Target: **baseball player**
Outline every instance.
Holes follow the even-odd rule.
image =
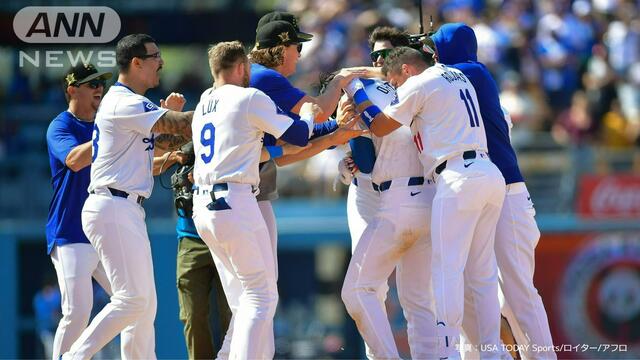
[[[276,154],[268,161],[260,163],[260,191],[257,197],[259,206],[269,230],[274,258],[277,265],[277,230],[271,201],[278,198],[276,184],[277,170],[276,165],[283,166],[311,157],[330,147],[342,144],[363,132],[346,128],[339,129],[335,120],[326,120],[336,107],[343,86],[354,76],[363,73],[355,70],[344,71],[330,84],[321,96],[312,97],[292,85],[286,77],[292,75],[295,71],[302,44],[310,40],[312,35],[300,31],[295,16],[289,13],[279,12],[271,12],[261,18],[256,29],[256,46],[250,54],[251,64],[250,86],[262,91],[272,99],[280,112],[286,114],[294,120],[299,120],[300,106],[306,102],[318,103],[324,111],[315,118],[316,122],[324,121],[315,125],[309,147],[294,154]],[[264,145],[268,147],[276,145],[276,139],[268,133],[264,135]],[[220,353],[227,351],[228,345],[226,340]],[[286,136],[282,138],[286,141]]]
[[[186,101],[179,95],[173,94],[160,103],[168,108],[159,108],[143,95],[150,88],[159,86],[159,74],[163,64],[159,49],[153,38],[144,34],[136,34],[123,37],[116,46],[116,56],[120,72],[118,80],[107,92],[97,113],[93,132],[90,194],[83,207],[82,220],[84,232],[95,249],[106,271],[113,295],[109,304],[97,315],[63,358],[86,359],[91,357],[117,334],[121,333],[122,359],[142,358],[155,359],[155,338],[153,325],[156,309],[156,297],[150,246],[144,219],[145,215],[142,203],[150,194],[153,186],[152,167],[153,152],[155,147],[172,148],[186,141],[186,136],[190,136],[190,126],[193,112],[182,113],[171,109],[180,110]],[[178,134],[182,136],[160,135],[155,134]]]
[[[461,70],[472,83],[478,95],[479,111],[485,123],[488,149],[492,160],[500,170],[506,181],[506,196],[497,226],[495,238],[495,250],[499,273],[500,288],[505,300],[502,304],[502,312],[511,325],[523,359],[556,359],[547,317],[542,300],[533,283],[535,248],[540,235],[534,216],[535,210],[517,163],[517,159],[509,138],[509,128],[500,105],[497,85],[483,64],[477,62],[477,41],[473,30],[463,23],[444,24],[432,37],[439,62]],[[473,344],[478,344],[478,334],[474,325],[477,313],[468,308],[465,312],[463,326],[468,340]],[[540,352],[534,349],[545,349]]]
[[[106,80],[113,75],[107,72],[100,72],[91,64],[78,64],[67,72],[64,79],[65,96],[69,104],[69,109],[61,113],[50,123],[47,132],[47,144],[52,177],[53,197],[50,205],[46,228],[47,250],[50,255],[56,271],[61,294],[62,316],[58,324],[53,343],[52,356],[54,360],[68,350],[88,324],[93,304],[92,276],[111,295],[111,290],[105,271],[96,252],[85,235],[80,224],[81,209],[88,195],[86,190],[89,186],[92,143],[91,139],[95,115],[102,99]]]
[[[211,250],[233,315],[225,342],[229,341],[229,358],[240,359],[273,358],[273,335],[269,330],[278,300],[275,265],[267,227],[254,194],[259,182],[258,167],[264,132],[269,132],[278,139],[288,132],[288,142],[307,141],[312,131],[315,113],[319,112],[318,108],[309,103],[301,107],[302,121],[295,121],[284,115],[278,114],[274,103],[262,91],[247,88],[250,70],[249,63],[241,43],[236,41],[218,44],[209,50],[209,62],[215,83],[213,91],[208,93],[197,106],[193,126],[195,156],[194,181],[198,190],[194,192],[194,221],[199,234]],[[218,357],[226,356],[221,349]],[[271,353],[265,353],[265,349],[271,349]]]
[[[435,356],[435,347],[430,337],[435,337],[435,318],[431,292],[429,223],[423,220],[430,217],[430,208],[435,188],[430,180],[424,181],[422,169],[409,127],[402,127],[387,137],[359,137],[350,141],[353,160],[359,169],[349,189],[347,208],[349,226],[352,237],[352,249],[353,255],[344,284],[342,294],[347,309],[352,317],[362,319],[356,322],[367,345],[368,358],[398,358],[398,353],[386,315],[384,303],[388,289],[386,280],[395,266],[399,299],[408,323],[409,342],[412,358],[427,358]],[[370,36],[373,66],[381,67],[388,52],[396,46],[409,45],[407,36],[397,29],[388,27],[377,27]],[[379,80],[361,79],[368,97],[378,106],[384,108],[392,102],[396,95],[395,89],[386,82]],[[368,292],[373,283],[379,284],[375,293]],[[371,304],[372,296],[376,296],[379,302]],[[404,233],[417,235],[400,237]],[[391,250],[395,245],[396,251]]]
[[[391,359],[399,356],[383,303],[378,295],[379,289],[385,285],[389,276],[397,266],[398,293],[408,325],[409,343],[413,359],[436,357],[435,345],[432,340],[435,336],[435,319],[431,293],[429,222],[425,221],[430,215],[430,209],[435,190],[429,178],[425,183],[423,171],[408,127],[404,127],[383,138],[373,137],[377,158],[371,175],[373,191],[379,192],[379,201],[375,215],[369,223],[357,243],[346,275],[342,291],[342,297],[348,312],[354,319],[368,347],[369,357]],[[373,103],[387,106],[394,100],[395,94],[390,85],[382,81],[363,79],[364,90]]]
[[[493,239],[504,196],[504,179],[493,163],[488,159],[485,134],[481,117],[477,109],[477,99],[474,88],[461,71],[438,64],[428,68],[420,51],[407,47],[402,47],[393,50],[384,61],[383,72],[397,90],[397,99],[383,112],[369,100],[365,92],[358,87],[348,88],[364,121],[376,136],[385,136],[403,125],[410,126],[425,172],[425,178],[436,180],[436,193],[433,201],[431,221],[432,255],[432,281],[436,304],[438,356],[460,358],[458,348],[464,308],[464,286],[467,281],[474,297],[473,309],[478,313],[478,326],[481,330],[479,343],[484,345],[481,355],[488,358],[498,357],[499,340],[499,305],[497,293],[497,269],[493,247]]]

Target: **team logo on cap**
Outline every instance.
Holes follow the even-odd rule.
[[[283,32],[279,34],[278,35],[282,43],[289,42],[290,40],[288,32]]]
[[[67,84],[67,86],[69,86],[77,81],[76,80],[74,73],[71,73],[66,76],[65,80]]]

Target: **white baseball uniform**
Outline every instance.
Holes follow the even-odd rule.
[[[109,282],[104,268],[100,262],[96,251],[91,244],[83,243],[75,243],[55,247],[51,254],[51,258],[56,272],[61,294],[61,307],[63,317],[60,321],[53,343],[53,360],[58,359],[62,352],[69,350],[73,342],[78,338],[89,322],[91,312],[93,305],[93,291],[92,276],[107,293],[111,294]]]
[[[372,358],[399,358],[398,352],[384,306],[388,278],[395,268],[399,298],[408,326],[409,344],[412,358],[426,358],[435,356],[435,321],[433,299],[431,292],[429,222],[431,203],[436,190],[429,179],[424,183],[423,170],[414,147],[410,129],[403,127],[385,137],[372,137],[377,157],[369,182],[360,181],[364,176],[358,177],[358,186],[353,186],[355,191],[350,190],[350,197],[356,199],[348,203],[349,224],[352,235],[353,254],[342,290],[342,297],[348,311],[355,321],[367,345],[367,355]],[[384,107],[390,104],[396,96],[395,91],[389,84],[378,80],[363,81],[367,94],[374,104]],[[362,222],[366,224],[366,230],[360,230]]]
[[[473,295],[474,302],[473,310],[478,316],[475,326],[478,330],[482,356],[488,358],[499,357],[500,309],[498,299],[497,265],[493,249],[495,231],[505,194],[505,180],[495,165],[488,159],[486,137],[475,90],[463,73],[456,69],[438,63],[418,75],[410,77],[398,90],[398,101],[386,108],[383,112],[400,123],[411,127],[425,172],[425,178],[433,178],[436,182],[436,193],[433,203],[431,221],[433,290],[435,294],[439,357],[460,358],[459,345],[464,308],[464,291],[466,282]]]
[[[520,180],[506,185],[506,193],[495,235],[495,250],[499,273],[499,296],[502,314],[507,319],[519,348],[518,348],[521,359],[556,359],[544,304],[533,283],[535,264],[535,248],[541,235],[535,220],[535,210],[525,183]],[[472,299],[466,290],[465,295],[465,311],[463,319],[463,360],[479,359],[480,355],[477,350],[478,332],[473,326],[476,322],[476,313],[471,310]],[[510,116],[503,107],[504,119],[510,132],[513,126]],[[495,152],[491,154],[494,160],[501,155]],[[503,358],[511,359],[510,355],[504,351]]]
[[[117,83],[105,94],[96,116],[93,139],[93,162],[91,170],[90,196],[85,203],[82,214],[83,230],[96,250],[105,269],[113,292],[110,303],[97,315],[74,344],[68,354],[73,358],[86,359],[92,356],[120,332],[121,336],[123,359],[142,358],[155,359],[155,338],[153,325],[157,305],[151,251],[145,221],[145,213],[139,201],[150,196],[153,186],[152,167],[154,134],[150,130],[156,122],[167,110],[160,109],[145,97],[137,94],[123,84]]]
[[[275,105],[271,99],[259,90],[231,85],[224,85],[210,93],[197,105],[192,125],[195,156],[194,181],[199,191],[194,191],[194,221],[199,234],[211,250],[217,268],[233,315],[225,340],[230,351],[226,354],[224,346],[217,358],[247,359],[272,358],[274,353],[266,354],[264,348],[273,349],[273,337],[267,328],[271,325],[278,299],[275,263],[268,229],[254,194],[259,182],[259,172],[258,167],[264,131],[279,138],[293,122],[289,117],[277,113]]]

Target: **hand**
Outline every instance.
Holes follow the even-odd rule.
[[[347,123],[342,127],[337,130],[330,135],[332,137],[332,141],[336,146],[344,144],[353,138],[364,135],[368,134],[370,130],[353,129],[356,127],[359,117],[356,117]]]
[[[343,159],[347,168],[348,168],[351,173],[351,174],[355,175],[359,170],[359,169],[355,162],[351,156],[347,156]]]
[[[187,176],[189,181],[193,184],[194,182],[193,175],[193,171],[189,172]]]
[[[290,144],[286,143],[282,145],[281,144],[283,151],[283,156],[288,155],[292,155],[297,154],[302,151],[311,147],[312,145],[313,144],[309,143],[305,146],[297,146]]]
[[[178,93],[173,92],[165,99],[160,99],[160,107],[175,111],[182,111],[183,108],[186,102],[186,100],[183,95]]]
[[[347,123],[348,123],[356,117],[358,116],[355,110],[355,105],[352,100],[345,95],[341,100],[338,106],[336,120],[339,127],[345,127]]]
[[[340,177],[340,181],[345,185],[349,185],[353,179],[354,175],[354,170],[353,172],[349,166],[348,161],[352,161],[350,162],[353,163],[353,161],[351,157],[348,156],[339,161],[338,168]]]
[[[315,117],[319,114],[323,112],[320,106],[314,103],[309,102],[305,102],[301,107],[300,111],[299,113],[301,117],[305,115],[311,115],[315,120]]]
[[[371,72],[365,67],[354,67],[352,68],[345,68],[340,70],[335,76],[331,82],[337,84],[340,88],[344,88],[349,82],[355,78],[362,77],[367,77]]]
[[[186,154],[180,151],[176,151],[172,153],[172,155],[173,159],[178,163],[182,165],[186,163],[189,159],[189,156]]]

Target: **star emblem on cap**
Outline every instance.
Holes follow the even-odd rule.
[[[279,34],[278,35],[282,43],[289,42],[290,40],[288,32],[283,32]]]
[[[77,81],[75,77],[74,73],[71,73],[66,76],[65,80],[67,84],[67,86],[69,86]]]

